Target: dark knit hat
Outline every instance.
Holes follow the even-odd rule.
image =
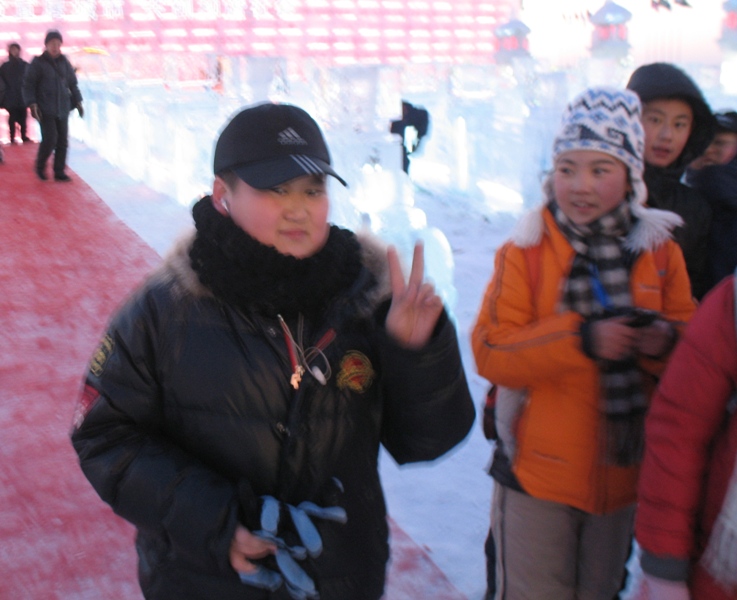
[[[44,45],[47,45],[50,41],[54,39],[58,39],[63,44],[63,39],[61,33],[57,30],[53,29],[47,31],[44,41]]]
[[[252,187],[259,189],[266,189],[305,175],[324,174],[331,175],[346,186],[345,181],[332,169],[328,148],[318,125],[308,113],[299,107],[287,104],[262,103],[243,110],[233,117],[221,133],[215,147],[213,168],[215,174],[231,169],[244,181]]]

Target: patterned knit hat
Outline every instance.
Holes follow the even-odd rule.
[[[553,148],[554,163],[562,153],[577,150],[588,150],[606,153],[620,160],[627,166],[633,191],[630,200],[633,208],[644,205],[647,198],[647,191],[643,180],[644,160],[644,132],[641,122],[641,104],[638,96],[634,92],[608,87],[596,87],[588,89],[576,97],[567,107],[562,117],[561,127],[554,141]]]
[[[643,180],[644,160],[644,132],[640,121],[641,105],[638,96],[630,91],[604,87],[595,87],[587,90],[573,100],[565,110],[560,131],[554,141],[553,150],[554,161],[564,152],[576,150],[591,150],[607,153],[619,159],[627,166],[632,190],[629,199],[631,213],[637,221],[624,242],[625,247],[637,252],[647,249],[651,250],[672,237],[671,231],[684,223],[681,217],[672,212],[646,206],[647,190]],[[544,232],[544,213],[548,204],[554,200],[553,172],[547,175],[543,183],[544,198],[542,203],[521,216],[512,233],[511,239],[518,246],[524,248],[539,244]]]

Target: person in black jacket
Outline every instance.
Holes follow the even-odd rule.
[[[423,252],[417,246],[408,283],[402,274],[395,249],[384,250],[375,239],[328,224],[327,175],[343,181],[332,168],[329,153],[317,124],[304,110],[291,105],[265,103],[241,111],[225,126],[215,146],[213,191],[192,207],[196,231],[181,242],[160,268],[118,311],[90,364],[71,438],[85,476],[116,513],[136,525],[140,584],[147,599],[257,600],[318,597],[324,600],[378,600],[383,594],[388,553],[386,509],[376,466],[381,443],[399,464],[437,459],[462,441],[472,426],[474,411],[462,365],[455,330],[432,286],[423,281]]]
[[[672,211],[682,217],[684,224],[675,231],[675,238],[683,251],[694,297],[700,300],[709,288],[707,243],[711,221],[711,208],[699,192],[681,182],[686,167],[706,149],[715,134],[715,121],[710,108],[698,87],[686,73],[674,65],[666,63],[654,63],[640,67],[631,74],[627,88],[637,93],[643,104],[643,125],[645,132],[645,169],[644,178],[648,192],[648,203],[651,207]]]
[[[423,138],[427,135],[429,128],[430,121],[429,112],[424,108],[415,106],[404,100],[402,102],[402,117],[400,120],[392,121],[390,125],[390,132],[401,136],[402,140],[403,162],[402,167],[404,172],[409,174],[410,160],[410,155],[417,151]]]
[[[8,111],[8,125],[11,144],[15,144],[16,124],[19,128],[21,140],[26,143],[30,141],[27,135],[27,107],[23,99],[22,90],[23,79],[28,66],[27,62],[20,57],[21,47],[16,42],[8,45],[8,60],[0,66],[0,76],[4,81],[6,89],[2,106]]]
[[[687,182],[701,193],[710,205],[713,215],[708,242],[709,270],[709,288],[715,286],[724,278],[732,274],[737,267],[737,111],[722,111],[715,114],[717,122],[717,132],[712,143],[704,153],[700,164],[692,164],[687,173]]]
[[[42,139],[39,147],[35,164],[35,171],[40,180],[48,180],[45,171],[46,163],[52,152],[54,153],[53,169],[55,181],[70,182],[71,178],[65,173],[68,144],[68,119],[70,111],[74,108],[83,116],[82,96],[78,86],[76,74],[70,62],[61,52],[62,36],[57,30],[49,30],[44,40],[45,50],[43,54],[34,58],[26,72],[23,85],[23,97],[33,116],[40,124]]]

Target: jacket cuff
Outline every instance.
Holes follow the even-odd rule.
[[[648,552],[643,550],[640,560],[642,570],[648,574],[669,581],[686,581],[689,575],[690,563],[688,559],[683,559],[671,556],[657,556]]]
[[[591,332],[591,328],[593,321],[590,319],[586,319],[581,323],[579,331],[581,339],[582,349],[583,353],[588,357],[594,360],[598,360],[593,349],[593,341]]]

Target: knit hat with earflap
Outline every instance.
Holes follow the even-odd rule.
[[[553,164],[565,152],[580,150],[595,151],[609,154],[624,163],[628,170],[631,192],[628,198],[632,215],[637,219],[642,219],[646,213],[656,226],[656,230],[637,233],[641,236],[645,234],[647,239],[632,240],[627,245],[639,249],[649,247],[670,237],[670,230],[682,222],[674,213],[645,208],[647,189],[643,179],[644,163],[644,132],[641,122],[641,104],[638,96],[634,92],[608,87],[594,87],[586,90],[574,98],[567,106],[562,116],[561,125],[553,143]],[[554,199],[552,173],[546,179],[543,185],[547,203]],[[521,243],[517,236],[513,236],[518,245],[529,246],[527,242]]]
[[[633,92],[605,87],[597,87],[588,89],[575,98],[568,106],[562,117],[561,126],[553,145],[553,163],[563,153],[576,150],[585,150],[602,152],[617,158],[627,166],[633,191],[630,200],[633,204],[643,205],[647,198],[647,191],[642,176],[644,168],[644,132],[641,122],[641,106],[638,96]]]

